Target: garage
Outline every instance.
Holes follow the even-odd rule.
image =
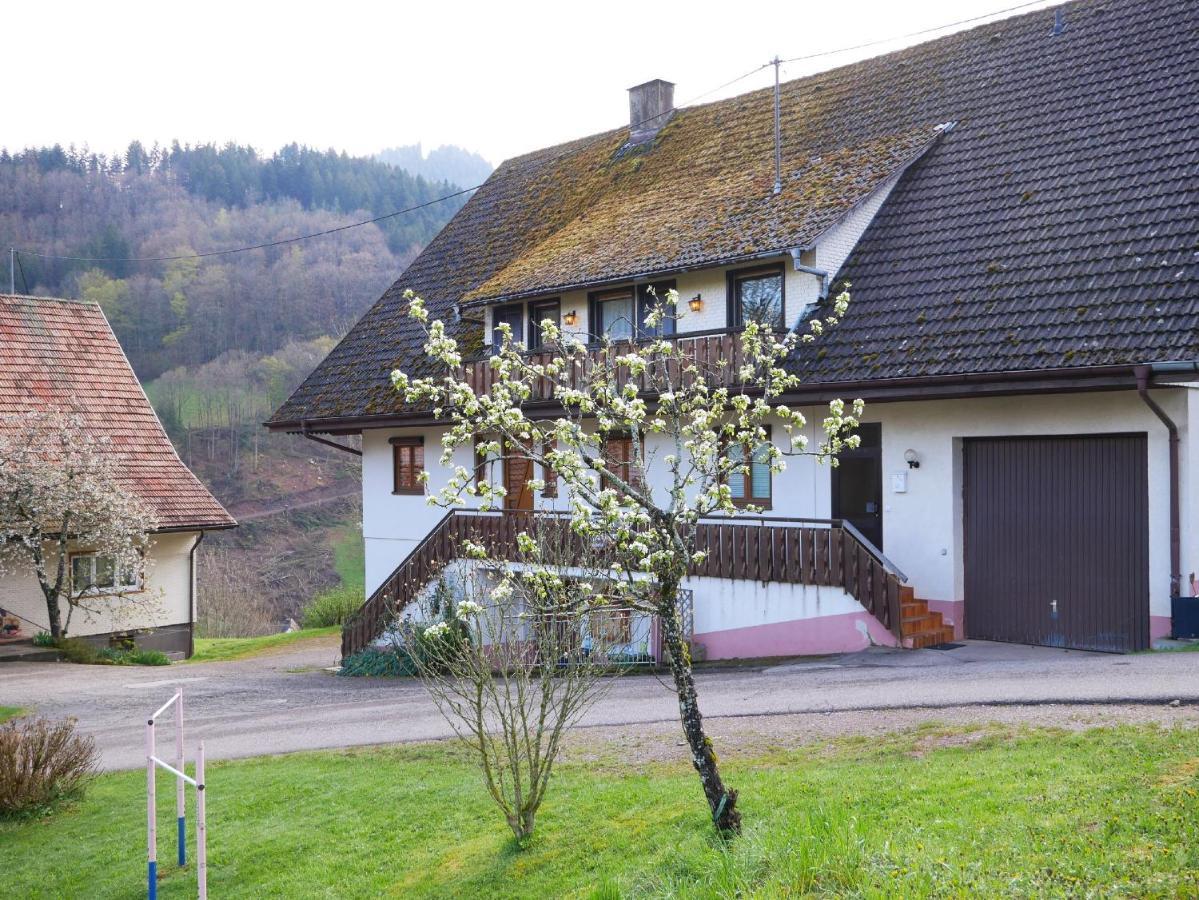
[[[1138,650],[1149,647],[1147,438],[1143,433],[1102,435],[967,439],[964,443],[965,628],[970,638],[1115,652]]]

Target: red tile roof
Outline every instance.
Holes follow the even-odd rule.
[[[119,456],[121,479],[154,510],[161,530],[220,528],[235,526],[236,522],[178,457],[98,304],[58,299],[0,295],[0,415],[56,408],[77,412],[95,434],[106,436]]]

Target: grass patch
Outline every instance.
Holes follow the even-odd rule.
[[[29,711],[23,707],[11,706],[0,706],[0,723],[2,723],[25,714]]]
[[[289,646],[302,641],[340,633],[340,626],[310,629],[247,638],[196,638],[195,643],[195,653],[186,662],[206,662],[242,659]]]
[[[214,764],[209,767],[209,880],[212,896],[402,897],[766,897],[806,895],[937,897],[988,896],[1194,896],[1199,889],[1199,737],[1193,730],[1123,727],[1077,733],[991,727],[982,739],[962,743],[962,730],[921,729],[882,740],[852,740],[726,762],[728,780],[741,791],[747,832],[727,846],[715,838],[704,814],[696,780],[686,763],[603,768],[567,761],[557,771],[532,847],[518,852],[463,751],[447,744],[312,753]],[[83,801],[44,821],[0,825],[5,890],[24,897],[128,897],[144,888],[144,773],[128,772],[102,776]],[[161,866],[160,897],[192,896],[194,873],[167,864]],[[171,859],[173,803],[160,804],[160,859]],[[69,862],[45,865],[45,847],[71,847]]]

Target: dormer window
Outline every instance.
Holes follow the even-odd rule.
[[[728,276],[730,305],[729,318],[731,327],[740,328],[752,321],[769,328],[785,330],[785,309],[783,267],[778,265],[730,272]]]
[[[492,345],[494,352],[498,352],[502,344],[502,334],[498,326],[508,324],[511,329],[511,339],[514,344],[519,343],[523,344],[525,340],[523,326],[523,305],[518,303],[496,307],[493,314]]]

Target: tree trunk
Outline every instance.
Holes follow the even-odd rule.
[[[669,661],[679,702],[681,722],[691,752],[692,762],[698,773],[716,828],[723,833],[740,833],[741,817],[736,807],[737,791],[726,788],[719,773],[718,761],[710,740],[705,733],[696,693],[689,650],[683,638],[677,603],[678,582],[661,584],[658,602],[664,645],[669,654]]]

